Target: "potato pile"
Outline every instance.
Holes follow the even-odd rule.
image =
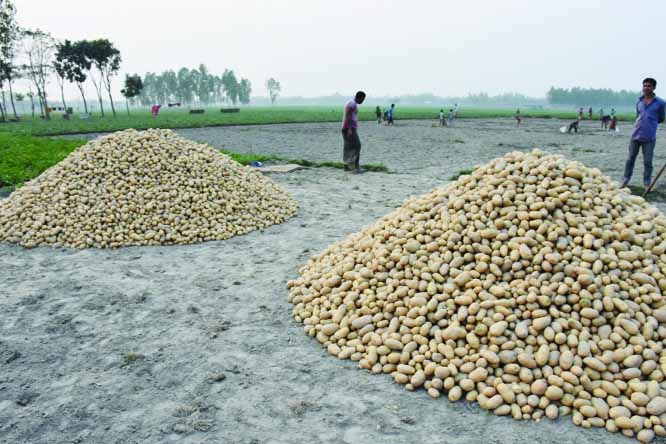
[[[409,390],[423,387],[433,399],[445,394],[451,402],[465,398],[498,415],[537,420],[572,414],[573,423],[587,427],[602,427],[645,442],[666,434],[666,351],[666,301],[661,293],[666,289],[666,218],[641,198],[628,195],[597,170],[536,150],[530,153],[514,152],[478,168],[449,185],[408,201],[373,225],[329,247],[299,270],[300,277],[288,283],[294,318],[335,357],[352,360],[373,373],[386,373]]]
[[[188,244],[213,240],[222,240],[285,221],[297,212],[297,204],[289,195],[261,174],[241,165],[208,146],[183,139],[172,131],[155,129],[145,131],[127,130],[94,140],[72,152],[68,157],[0,202],[0,242],[9,242],[31,247],[46,245],[82,248],[90,247],[107,248],[135,245]]]

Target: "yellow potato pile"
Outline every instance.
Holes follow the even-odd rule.
[[[46,245],[82,248],[88,247],[109,248],[134,245],[188,244],[213,240],[221,240],[283,222],[297,212],[297,204],[287,193],[259,173],[232,160],[209,146],[184,139],[169,130],[126,130],[92,141],[76,150],[65,159],[0,202],[0,242],[9,242],[31,247]]]
[[[495,414],[521,419],[555,418],[571,414],[574,423],[586,427],[602,427],[646,442],[666,434],[666,352],[666,302],[661,294],[666,288],[666,218],[640,198],[629,195],[597,170],[537,150],[528,154],[514,152],[478,168],[449,185],[408,201],[373,225],[328,248],[300,269],[300,277],[288,283],[294,318],[335,357],[357,361],[360,367],[375,373],[387,373],[410,391],[422,386],[433,399],[445,393],[450,401],[468,400]]]

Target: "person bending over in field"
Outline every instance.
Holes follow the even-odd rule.
[[[568,127],[567,133],[571,133],[573,129],[577,134],[579,127],[579,120],[575,120],[577,121],[572,122]]]
[[[380,107],[378,106],[376,106],[375,112],[378,124],[381,124],[382,120],[382,112]]]
[[[367,95],[362,91],[358,91],[353,99],[347,102],[344,107],[343,118],[341,130],[343,139],[343,161],[345,165],[345,170],[357,173],[361,173],[360,164],[360,157],[361,143],[358,134],[358,105],[362,104]]]

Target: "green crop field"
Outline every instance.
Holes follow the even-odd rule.
[[[161,110],[157,117],[152,117],[148,110],[134,110],[130,116],[120,111],[116,117],[94,115],[88,119],[82,120],[76,115],[71,116],[71,120],[64,120],[60,114],[53,114],[51,120],[27,117],[18,122],[0,123],[0,131],[26,135],[45,136],[84,133],[108,132],[131,128],[139,129],[156,128],[191,128],[213,126],[263,124],[322,122],[336,122],[342,119],[342,107],[246,107],[238,113],[221,113],[219,108],[207,108],[203,114],[189,114],[187,110]],[[436,107],[398,107],[395,112],[396,120],[407,119],[429,119],[436,120],[440,109]],[[506,109],[461,108],[459,112],[459,118],[492,118],[513,117],[516,110]],[[525,118],[552,118],[573,119],[577,117],[575,112],[556,110],[521,110],[521,116]],[[361,106],[359,116],[361,120],[375,120],[374,106]],[[618,115],[619,120],[628,120],[634,117],[629,114]]]

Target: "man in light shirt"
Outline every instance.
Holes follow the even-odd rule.
[[[666,102],[662,99],[656,96],[654,92],[657,84],[656,80],[652,78],[647,78],[643,80],[642,96],[638,100],[636,107],[636,115],[637,117],[629,144],[628,151],[628,157],[625,166],[624,176],[621,186],[623,188],[627,186],[630,181],[633,172],[634,166],[639,150],[642,150],[644,165],[643,183],[646,189],[651,185],[652,163],[656,141],[657,124],[664,122],[666,107]]]
[[[367,95],[362,91],[358,91],[353,99],[347,102],[344,107],[343,120],[341,130],[344,143],[343,148],[343,161],[345,165],[345,170],[350,170],[356,173],[360,173],[360,157],[361,143],[358,134],[358,105],[362,104]]]

